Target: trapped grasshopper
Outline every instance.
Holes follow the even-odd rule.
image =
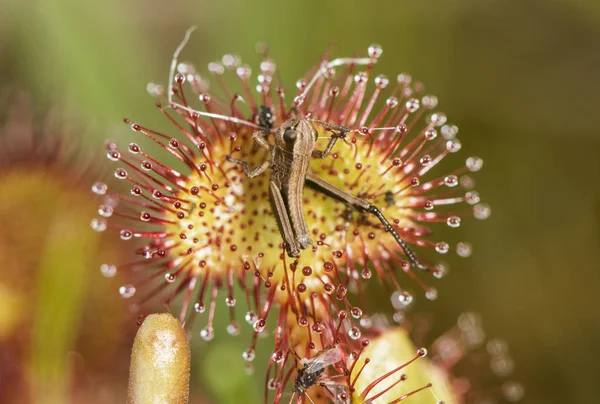
[[[312,242],[305,218],[303,204],[303,190],[306,185],[363,213],[369,213],[375,216],[401,247],[412,265],[423,270],[428,269],[418,261],[414,253],[382,213],[379,208],[365,199],[357,197],[315,176],[309,169],[310,159],[327,157],[339,139],[345,138],[347,133],[355,131],[343,126],[303,116],[296,107],[291,109],[289,118],[277,128],[272,128],[272,110],[268,107],[262,106],[254,122],[235,117],[194,110],[173,100],[173,91],[167,92],[170,107],[185,111],[197,117],[201,116],[256,128],[252,138],[259,146],[269,151],[269,157],[256,167],[249,167],[247,162],[236,159],[228,155],[226,160],[240,165],[247,176],[253,178],[262,174],[270,168],[269,197],[287,253],[291,257],[299,257],[302,249],[306,249]],[[322,65],[306,85],[302,94],[296,98],[296,106],[301,103],[311,87],[333,67],[345,65],[368,65],[374,63],[377,56],[366,58],[346,58],[336,59]],[[313,125],[317,125],[333,133],[324,150],[317,150],[316,145],[318,133]],[[189,38],[193,28],[187,32],[183,41],[174,53],[170,71],[169,83],[173,82],[178,56]],[[274,134],[274,141],[270,142],[268,137]]]
[[[365,199],[359,198],[320,179],[309,171],[310,158],[324,158],[328,156],[338,140],[345,138],[350,129],[342,126],[310,118],[301,118],[297,111],[294,117],[284,122],[275,132],[273,145],[268,141],[269,131],[259,129],[252,137],[258,145],[269,151],[270,157],[257,167],[250,168],[246,162],[227,156],[228,161],[239,164],[250,179],[264,173],[267,169],[272,168],[269,184],[269,196],[280,231],[285,243],[287,254],[291,257],[299,257],[301,249],[306,249],[312,242],[306,222],[302,203],[305,184],[362,212],[368,212],[375,216],[403,249],[411,264],[421,269],[427,269],[417,261],[417,257],[377,207]],[[316,150],[316,144],[318,133],[312,124],[318,125],[333,133],[324,150]]]

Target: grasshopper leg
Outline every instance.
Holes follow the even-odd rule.
[[[269,186],[269,191],[271,203],[280,232],[284,239],[288,256],[293,257],[300,257],[300,247],[297,240],[295,239],[290,220],[284,201],[279,189],[274,181],[270,181]]]
[[[306,177],[307,184],[313,188],[331,197],[347,204],[358,210],[369,212],[379,219],[379,220],[400,246],[412,265],[421,270],[428,270],[429,268],[419,262],[416,255],[385,217],[381,211],[376,206],[365,200],[354,196],[307,172]]]

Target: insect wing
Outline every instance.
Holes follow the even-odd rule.
[[[341,350],[337,347],[328,348],[320,352],[313,358],[309,360],[308,364],[305,369],[305,373],[314,373],[318,372],[332,364],[339,362],[343,359]]]

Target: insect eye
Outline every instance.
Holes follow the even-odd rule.
[[[283,138],[286,143],[291,143],[295,141],[298,132],[295,130],[289,129],[285,131],[283,135]]]

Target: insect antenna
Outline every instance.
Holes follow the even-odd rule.
[[[317,70],[300,95],[297,96],[294,103],[297,106],[301,105],[309,91],[318,79],[323,76],[327,74],[328,70],[334,67],[346,65],[367,65],[376,63],[378,57],[365,57],[363,58],[338,58],[326,63],[323,63],[319,69]]]
[[[393,236],[397,243],[401,246],[409,260],[411,264],[419,269],[424,270],[429,270],[429,268],[419,262],[416,255],[404,240],[400,236],[397,232],[385,217],[381,211],[375,206],[371,204],[367,210],[376,216],[384,226],[389,233]]]
[[[184,38],[174,52],[170,67],[167,96],[169,105],[173,108],[183,110],[189,113],[193,116],[203,116],[209,118],[217,119],[260,129],[260,126],[246,120],[240,119],[235,117],[212,113],[199,111],[173,101],[173,95],[174,93],[171,87],[175,77],[175,71],[177,67],[179,55],[188,42],[193,31],[198,27],[192,25],[186,32]]]

